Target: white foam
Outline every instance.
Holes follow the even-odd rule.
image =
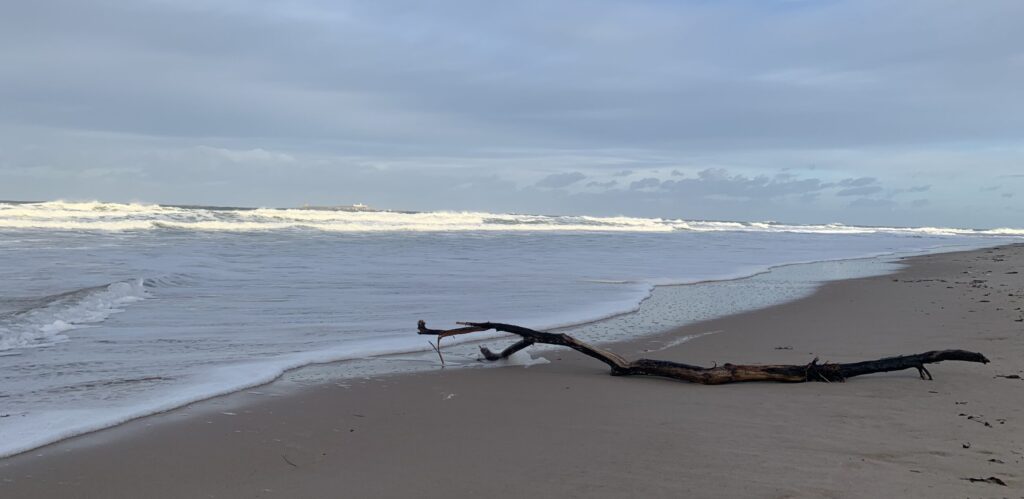
[[[528,352],[524,350],[521,350],[502,360],[505,365],[515,366],[530,367],[536,365],[550,364],[550,361],[544,357],[534,357]]]
[[[131,281],[114,283],[104,286],[86,289],[42,299],[39,306],[25,310],[7,313],[0,317],[0,351],[18,348],[48,346],[68,339],[64,332],[104,321],[112,314],[121,312],[123,305],[144,299],[147,295],[141,278]]]
[[[651,351],[662,351],[709,335],[721,333],[723,330],[713,330],[689,335],[685,335],[671,340],[667,342],[662,346]]]
[[[82,409],[72,408],[50,409],[42,414],[25,413],[19,414],[7,414],[0,429],[0,459],[75,436],[118,425],[142,417],[164,412],[196,402],[266,384],[280,377],[284,372],[304,366],[414,351],[419,349],[410,349],[407,342],[389,342],[385,341],[343,346],[336,349],[280,356],[268,361],[228,365],[202,373],[202,378],[164,392],[158,397],[149,397],[143,402],[125,406]],[[499,336],[491,333],[483,338]]]
[[[926,227],[912,228],[851,226],[837,223],[801,225],[766,222],[734,222],[628,217],[558,216],[446,211],[416,213],[351,209],[340,210],[295,208],[224,209],[93,202],[80,203],[55,201],[42,203],[0,203],[0,229],[24,229],[130,231],[167,229],[202,231],[228,231],[241,232],[304,229],[333,232],[409,232],[472,231],[506,232],[515,231],[581,232],[586,231],[619,232],[670,232],[674,231],[721,232],[725,231],[842,234],[967,235],[1000,236],[1024,236],[1024,228],[1003,228],[980,230],[960,228]]]

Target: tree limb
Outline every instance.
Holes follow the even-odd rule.
[[[418,323],[419,334],[438,336],[438,344],[441,338],[490,330],[510,333],[520,336],[521,340],[496,354],[482,345],[480,349],[486,360],[493,361],[505,358],[536,343],[569,347],[606,364],[611,368],[611,374],[619,376],[642,375],[665,377],[709,385],[755,381],[768,381],[793,383],[842,381],[855,376],[914,368],[918,370],[921,379],[933,379],[925,365],[949,360],[984,363],[990,362],[985,356],[979,353],[962,350],[929,351],[920,354],[889,357],[876,360],[844,364],[832,363],[819,364],[817,358],[805,365],[740,365],[726,364],[709,368],[661,360],[641,359],[630,361],[612,352],[588,344],[566,334],[542,332],[510,324],[484,322],[480,323],[460,322],[465,327],[448,330],[436,330],[427,328],[423,320]]]

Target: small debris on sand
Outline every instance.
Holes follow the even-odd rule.
[[[977,482],[994,484],[1004,486],[1008,485],[1002,480],[993,476],[991,476],[987,478],[974,478],[970,477],[961,479],[975,483]]]

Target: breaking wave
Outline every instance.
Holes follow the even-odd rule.
[[[14,349],[46,346],[68,340],[65,332],[105,320],[112,314],[123,311],[122,306],[143,299],[147,296],[145,280],[136,279],[107,284],[39,298],[18,299],[19,309],[0,313],[0,352]]]
[[[660,232],[685,231],[710,232],[781,232],[837,234],[865,234],[880,233],[928,236],[1024,236],[1024,229],[1013,228],[981,229],[932,227],[907,228],[854,226],[836,223],[811,225],[783,224],[772,222],[732,222],[630,217],[558,216],[469,212],[407,212],[372,210],[359,205],[341,207],[309,208],[231,208],[55,201],[35,203],[0,202],[0,229],[28,229],[83,231],[129,231],[168,230],[249,232],[304,229],[332,232],[558,231],[565,232]]]

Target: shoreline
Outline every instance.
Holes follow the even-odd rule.
[[[512,435],[535,445],[537,453],[544,454],[553,442],[569,448],[552,452],[571,461],[568,484],[600,483],[604,485],[591,491],[598,495],[614,491],[625,493],[621,486],[630,483],[634,488],[640,484],[629,479],[623,481],[579,480],[588,475],[581,466],[587,466],[591,454],[570,452],[572,445],[578,444],[600,456],[606,447],[593,440],[596,421],[583,425],[591,431],[581,430],[565,424],[556,424],[551,429],[538,424],[548,419],[513,404],[520,403],[538,407],[537,413],[549,411],[560,416],[552,419],[563,422],[592,417],[603,422],[604,433],[613,428],[637,438],[611,439],[632,458],[626,468],[644,464],[658,468],[658,463],[634,462],[640,455],[635,447],[643,442],[658,447],[659,440],[651,440],[650,432],[634,428],[628,423],[623,429],[614,422],[641,420],[650,421],[651,415],[634,413],[634,406],[623,408],[615,403],[618,397],[661,410],[696,409],[675,398],[697,395],[710,407],[739,409],[741,413],[723,414],[723,420],[746,430],[780,430],[781,421],[756,421],[742,413],[746,406],[733,398],[738,392],[762,409],[778,417],[794,415],[773,404],[773,398],[792,396],[806,402],[818,399],[843,399],[845,389],[850,389],[863,398],[874,389],[895,397],[905,379],[917,379],[906,372],[872,376],[851,381],[839,393],[819,384],[794,386],[761,384],[723,387],[702,387],[663,380],[624,379],[608,377],[602,366],[588,359],[577,359],[572,353],[546,350],[540,354],[552,364],[528,368],[488,369],[459,369],[358,381],[347,387],[330,385],[311,387],[277,397],[256,397],[242,392],[194,404],[165,413],[138,419],[116,427],[62,441],[22,454],[0,460],[0,493],[10,490],[18,497],[43,497],[60,495],[61,487],[75,482],[85,497],[95,497],[84,491],[92,490],[114,496],[140,492],[146,481],[168,482],[171,477],[158,471],[170,467],[179,481],[195,481],[200,488],[184,490],[171,488],[160,491],[170,496],[189,495],[215,489],[227,496],[257,496],[304,497],[327,493],[330,489],[316,487],[331,484],[331,475],[314,474],[313,478],[298,470],[316,466],[322,472],[335,463],[334,472],[359,477],[352,483],[334,483],[335,487],[354,486],[365,495],[388,495],[396,487],[408,494],[429,496],[469,490],[438,481],[443,478],[485,486],[486,479],[501,480],[505,473],[518,479],[508,483],[508,494],[519,495],[537,484],[522,483],[526,478],[522,469],[509,470],[503,448],[525,463],[538,460],[529,448],[502,432],[501,421],[520,432]],[[836,301],[854,296],[861,301],[878,300],[871,296],[862,296],[864,289],[879,294],[901,284],[900,277],[916,276],[919,282],[901,283],[916,288],[917,294],[896,293],[897,302],[913,302],[917,307],[942,301],[942,312],[933,311],[912,321],[890,310],[875,311],[914,333],[912,338],[938,340],[944,337],[923,327],[940,315],[947,317],[954,308],[963,314],[978,314],[978,310],[966,311],[965,305],[981,309],[980,303],[996,303],[996,299],[968,304],[931,284],[936,281],[922,281],[921,276],[942,266],[948,281],[956,278],[959,259],[984,257],[996,251],[1012,254],[1017,264],[1024,262],[1024,246],[1014,245],[961,252],[931,254],[904,259],[910,266],[889,275],[824,283],[812,296],[761,309],[684,326],[667,333],[610,345],[613,350],[628,356],[636,356],[660,346],[655,357],[707,365],[713,362],[776,363],[806,363],[811,355],[821,355],[824,360],[839,361],[862,360],[915,351],[899,351],[904,334],[889,328],[890,337],[867,329],[868,341],[851,343],[849,324],[840,324],[847,334],[823,334],[830,322],[842,319],[842,308],[836,308]],[[930,385],[960,387],[991,380],[991,384],[1004,385],[1012,379],[992,379],[992,367],[964,366],[948,363],[932,368],[937,380]],[[361,450],[360,454],[383,458],[391,448],[397,454],[418,456],[412,481],[406,477],[386,477],[387,469],[374,470],[353,461],[354,455],[345,455],[353,444]],[[679,492],[701,495],[700,490],[747,495],[764,490],[786,491],[784,485],[772,484],[766,489],[679,488],[684,484],[664,482],[672,476],[650,478],[657,489],[646,489],[655,495]],[[1013,426],[1017,431],[1009,442],[1017,452],[1024,451],[1020,445],[1020,423],[1004,413],[1000,416],[985,416],[990,428],[968,419],[962,429],[975,430],[971,425],[993,432]],[[998,352],[978,348],[996,363],[1010,365],[1006,358],[1009,350],[1021,352],[1020,336],[1010,336],[1014,324],[1020,333],[1020,324],[1002,318],[1010,328],[1000,340],[979,340],[975,338],[963,338],[985,345],[995,345],[1012,339],[1010,349]],[[241,467],[259,470],[260,479],[250,483],[239,482],[236,475],[240,470],[215,458],[226,458],[232,449],[244,454],[267,454],[251,463],[241,463]],[[686,434],[677,421],[654,418],[669,429],[661,437],[676,436],[708,445],[708,441]],[[954,486],[968,494],[1002,493],[1005,489],[980,489],[992,485],[939,481],[945,486]],[[747,330],[753,325],[761,327],[774,321],[796,323],[804,327],[773,330],[776,334],[752,334]],[[482,456],[475,452],[468,452],[476,457],[471,461],[450,448],[460,440],[471,449],[475,446],[489,447],[494,455]],[[290,426],[299,433],[288,438],[271,438],[253,442],[249,437],[278,429],[280,425]],[[673,346],[667,344],[686,335],[706,333],[716,328],[727,333],[707,335],[697,340]],[[322,420],[327,416],[305,414],[304,407],[336,413],[344,423]],[[611,474],[621,473],[624,464],[614,460],[616,467],[610,462],[589,463]],[[918,350],[970,347],[966,345],[924,342]],[[876,327],[883,325],[869,311],[846,318],[874,323]],[[111,478],[124,465],[139,473],[139,478]],[[705,409],[692,416],[698,423],[718,423]],[[730,436],[715,426],[711,428],[700,427],[701,431],[718,436],[727,444]],[[971,449],[946,448],[936,459],[968,453]],[[324,448],[323,455],[318,458],[307,452],[312,447],[331,442],[337,446]],[[447,457],[484,476],[468,476],[465,470],[445,463]],[[1006,401],[1022,402],[1020,389],[1001,395]],[[1019,477],[1006,473],[998,475],[1013,487],[1020,487]],[[927,391],[920,393],[921,385],[915,385],[908,395],[936,399]],[[821,422],[813,419],[804,421],[805,427],[827,433],[827,428],[818,427]],[[727,467],[724,462],[706,471],[720,478]],[[92,471],[85,474],[68,475],[71,466],[84,466]],[[994,322],[993,312],[1010,312],[1014,306],[975,316]],[[1020,457],[1004,449],[1001,460],[1008,464]],[[595,414],[580,410],[589,406],[599,407],[609,414]],[[827,408],[798,404],[799,408],[819,413]],[[820,491],[832,495],[848,496],[825,485]],[[391,436],[363,437],[366,431],[392,434]],[[874,303],[875,308],[898,307],[898,303]],[[843,407],[837,407],[828,416],[842,418]],[[208,467],[222,471],[220,479],[204,470]],[[554,481],[543,482],[570,495],[574,489],[559,489]],[[288,473],[299,473],[312,481],[297,480]],[[1013,360],[1014,372],[1022,372],[1021,361]],[[562,439],[565,432],[587,438]],[[817,333],[807,328],[809,319],[818,326]],[[427,449],[409,449],[409,444],[425,444]],[[477,441],[482,434],[492,437],[494,442]],[[382,481],[374,487],[371,478],[375,472]],[[534,493],[550,494],[552,489],[540,487]],[[149,457],[130,461],[123,454]],[[399,414],[381,415],[401,409],[405,411],[405,419]],[[775,441],[752,438],[755,443],[771,444]],[[481,467],[489,456],[495,467]],[[832,316],[816,310],[823,306],[833,312]],[[707,481],[687,473],[688,481]],[[661,448],[662,452],[678,459],[671,449]],[[531,437],[524,425],[528,421],[530,430],[540,433]],[[872,406],[871,396],[857,401]],[[968,287],[970,293],[981,293],[985,289]],[[257,482],[277,484],[256,489]],[[791,493],[806,494],[808,489],[796,488]],[[552,385],[567,383],[567,388],[555,390]],[[1023,282],[1010,280],[1020,292]],[[376,418],[372,417],[369,410],[358,407],[374,407]],[[863,408],[845,407],[860,415]],[[875,407],[884,420],[886,409]],[[550,457],[542,457],[540,461],[555,464]],[[101,456],[120,465],[105,464]],[[1005,266],[1005,262],[992,262],[987,265]],[[687,419],[687,411],[683,410],[679,419]],[[746,441],[732,443],[742,449]],[[873,426],[861,420],[862,429]],[[1020,301],[1004,296],[1019,307]],[[770,445],[758,450],[765,452],[772,450]],[[768,477],[758,477],[768,486]],[[1012,278],[1014,274],[1002,274],[1003,278]],[[930,475],[922,469],[915,474]],[[924,494],[923,489],[908,495]],[[398,462],[405,462],[406,457],[397,457]],[[417,418],[409,417],[409,413],[417,413]],[[285,452],[274,454],[282,446]],[[578,394],[591,395],[580,399]],[[902,407],[904,413],[912,408]],[[306,430],[295,427],[310,426]],[[226,407],[232,410],[217,411]],[[325,442],[318,442],[319,435]]]
[[[822,266],[812,280],[815,288],[827,282],[848,278],[832,275],[826,267],[830,264],[865,263],[869,266],[884,266],[897,263],[902,258],[918,255],[964,251],[963,245],[946,245],[924,249],[883,252],[863,256],[817,259],[769,265],[719,278],[681,281],[658,279],[635,283],[650,286],[644,296],[628,309],[600,314],[588,319],[544,325],[531,324],[532,328],[571,333],[599,344],[612,344],[660,334],[671,327],[663,325],[624,335],[620,331],[633,331],[638,324],[621,324],[639,313],[661,288],[717,287],[745,281],[752,282],[768,275],[779,274],[798,267]],[[213,391],[196,395],[179,394],[107,420],[82,425],[78,428],[62,430],[59,437],[38,438],[29,443],[0,451],[0,459],[4,459],[83,435],[112,428],[139,419],[176,410],[213,399],[278,383],[301,372],[315,370],[334,371],[333,377],[350,379],[354,375],[344,374],[354,364],[371,364],[369,376],[385,376],[429,371],[436,366],[404,366],[392,372],[380,366],[393,365],[391,359],[413,356],[432,358],[432,351],[426,348],[376,353],[367,356],[352,353],[327,355],[328,360],[306,361],[273,373],[264,373],[240,385],[219,388]],[[461,352],[464,357],[475,357],[477,344],[507,337],[499,332],[477,334],[472,338],[453,338],[445,342],[446,352]],[[777,296],[766,303],[746,304],[738,308],[721,310],[710,315],[717,317],[743,312],[798,299],[803,295],[794,296]],[[686,324],[708,319],[685,317],[655,317],[658,324]],[[615,330],[614,334],[595,337],[588,334],[597,329]],[[891,271],[863,269],[865,275]],[[640,326],[651,326],[641,320]],[[972,249],[977,249],[976,245],[968,245]],[[339,381],[328,378],[326,382]]]

